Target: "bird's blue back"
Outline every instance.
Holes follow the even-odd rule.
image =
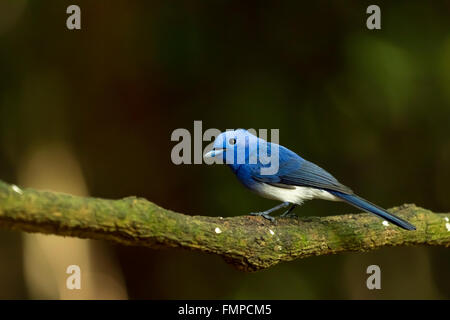
[[[252,153],[257,151],[259,148],[254,149],[253,152],[249,151],[252,148],[246,148],[246,164],[239,164],[235,163],[229,165],[240,181],[246,186],[250,188],[254,187],[256,182],[262,182],[272,184],[291,186],[300,186],[313,187],[328,190],[336,190],[348,194],[352,194],[351,190],[340,183],[328,172],[316,165],[306,160],[287,148],[277,144],[266,142],[260,138],[258,143],[267,143],[267,156],[272,156],[272,150],[278,149],[278,170],[276,173],[267,175],[262,173],[261,168],[270,167],[271,163],[263,164],[260,160],[255,164],[249,163],[249,158]]]

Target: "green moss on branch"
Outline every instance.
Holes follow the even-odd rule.
[[[241,216],[226,218],[184,215],[162,208],[142,198],[131,197],[115,200],[72,196],[66,194],[28,189],[23,190],[0,181],[0,227],[27,232],[34,232],[112,241],[120,244],[151,247],[181,247],[220,255],[232,264],[245,271],[254,271],[270,267],[280,262],[317,255],[334,254],[347,251],[367,251],[386,246],[415,245],[439,245],[448,247],[450,243],[450,225],[446,214],[439,214],[411,205],[405,205],[391,209],[391,212],[411,222],[417,227],[417,231],[406,231],[392,225],[384,226],[381,219],[369,214],[354,214],[324,217],[302,217],[298,219],[278,219],[275,224],[261,217]]]

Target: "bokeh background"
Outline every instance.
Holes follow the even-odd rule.
[[[411,202],[437,212],[450,212],[450,3],[446,1],[376,1],[381,8],[382,30],[369,31],[366,27],[366,1],[141,1],[59,1],[1,0],[0,5],[0,179],[22,186],[110,198],[138,195],[172,210],[189,214],[231,216],[268,208],[276,204],[246,191],[225,166],[177,165],[171,163],[172,131],[181,127],[193,132],[193,120],[203,120],[203,128],[279,128],[281,143],[333,173],[339,180],[385,208]],[[119,246],[104,242],[19,233],[1,229],[0,234],[0,298],[19,299],[111,299],[185,299],[253,298],[288,299],[353,299],[450,298],[450,250],[443,248],[419,247],[386,248],[373,252],[317,257],[282,264],[268,270],[249,274],[235,270],[217,256],[179,250],[157,250]],[[346,204],[311,201],[295,211],[302,215],[326,215],[356,212]],[[82,270],[82,291],[65,290],[66,267],[70,264],[79,264]],[[366,288],[366,268],[373,263],[382,267],[382,290],[370,291]],[[81,6],[81,31],[69,31],[66,27],[66,9],[71,3]]]

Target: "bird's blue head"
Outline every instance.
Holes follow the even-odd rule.
[[[235,171],[243,164],[264,168],[268,174],[272,174],[278,170],[278,165],[279,161],[278,156],[278,145],[276,144],[270,143],[263,139],[259,138],[248,131],[243,129],[239,129],[232,131],[227,131],[222,133],[217,136],[213,144],[213,149],[204,155],[205,158],[214,158],[216,163],[224,163],[228,165]]]
[[[236,130],[223,132],[217,136],[213,144],[213,149],[204,155],[205,158],[214,158],[226,164],[242,164],[248,161],[250,155],[257,147],[259,138],[244,129],[238,129]]]

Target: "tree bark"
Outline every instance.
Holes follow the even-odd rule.
[[[245,271],[254,271],[270,267],[280,262],[313,256],[352,251],[367,251],[386,246],[419,245],[438,245],[448,247],[450,243],[450,214],[438,214],[411,204],[393,208],[389,211],[412,223],[417,227],[417,231],[405,231],[391,224],[385,225],[382,219],[366,213],[323,217],[278,218],[275,223],[256,216],[219,217],[193,216],[177,213],[160,207],[142,198],[130,197],[117,200],[73,196],[68,194],[19,188],[0,181],[0,227],[21,231],[42,233],[112,241],[120,244],[151,247],[181,247],[220,255],[228,262]]]

